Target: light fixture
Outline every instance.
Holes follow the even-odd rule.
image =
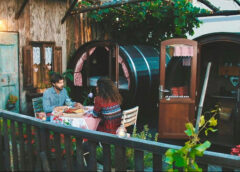
[[[0,31],[2,31],[6,30],[6,26],[3,20],[0,20]]]

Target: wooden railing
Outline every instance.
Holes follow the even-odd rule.
[[[82,129],[50,123],[50,122],[41,121],[35,118],[11,112],[0,110],[0,132],[0,170],[8,171],[25,170],[42,170],[46,171],[55,170],[61,171],[66,170],[81,170],[85,171],[87,170],[96,171],[97,169],[96,148],[100,142],[103,148],[103,155],[102,162],[104,171],[109,171],[113,168],[118,171],[126,170],[126,148],[133,148],[134,150],[135,171],[144,171],[144,152],[151,152],[153,156],[153,170],[159,171],[162,170],[162,157],[168,148],[177,149],[181,148],[178,146],[133,138],[120,138],[114,135],[106,133]],[[205,168],[209,164],[217,165],[229,169],[240,169],[240,157],[227,154],[206,151],[203,157],[198,159],[198,163],[205,164]],[[87,166],[84,165],[85,155],[84,157],[83,140],[87,139],[89,156],[87,159]],[[111,145],[115,146],[115,162],[114,168],[111,161]],[[63,155],[61,144],[64,141],[66,153]],[[71,149],[74,142],[76,145],[76,150]],[[76,142],[72,138],[76,138]]]

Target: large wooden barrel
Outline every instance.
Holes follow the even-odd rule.
[[[119,52],[118,56],[119,60],[119,88],[123,95],[124,100],[126,105],[127,104],[130,106],[142,104],[146,102],[151,102],[151,104],[154,100],[156,105],[158,96],[159,72],[159,51],[157,47],[142,45],[119,45]],[[95,86],[97,80],[100,76],[109,75],[105,72],[104,74],[103,70],[109,66],[109,58],[115,58],[115,48],[117,44],[109,41],[93,41],[79,47],[75,54],[73,56],[69,63],[68,68],[74,69],[76,79],[79,72],[81,73],[81,79],[80,86],[86,86],[87,84],[91,86]],[[76,98],[81,95],[81,87],[78,87],[76,83],[71,86],[73,94]],[[91,66],[91,59],[92,61],[96,58],[99,61],[99,65]],[[83,72],[85,67],[92,70],[99,70],[94,72]],[[99,67],[100,64],[104,67]],[[84,79],[87,77],[88,81]],[[78,67],[81,66],[81,69]]]
[[[141,102],[149,102],[151,98],[152,99],[156,98],[158,93],[157,88],[159,84],[159,51],[156,47],[148,46],[128,45],[126,46],[122,45],[119,49],[119,53],[120,55],[125,61],[129,70],[130,76],[130,83],[129,92],[127,96],[129,101],[137,104]]]

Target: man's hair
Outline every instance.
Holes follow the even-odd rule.
[[[59,81],[64,79],[63,76],[57,73],[53,73],[51,76],[51,83],[55,83],[59,82]]]

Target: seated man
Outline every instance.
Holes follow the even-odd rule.
[[[47,121],[50,121],[50,117],[49,114],[50,114],[54,111],[56,111],[63,110],[67,108],[67,106],[62,106],[67,104],[69,106],[82,107],[82,105],[80,103],[72,102],[68,95],[66,90],[64,87],[64,81],[63,77],[59,74],[54,73],[51,77],[51,79],[52,87],[47,89],[44,93],[43,96],[43,107],[44,111],[47,115]]]

